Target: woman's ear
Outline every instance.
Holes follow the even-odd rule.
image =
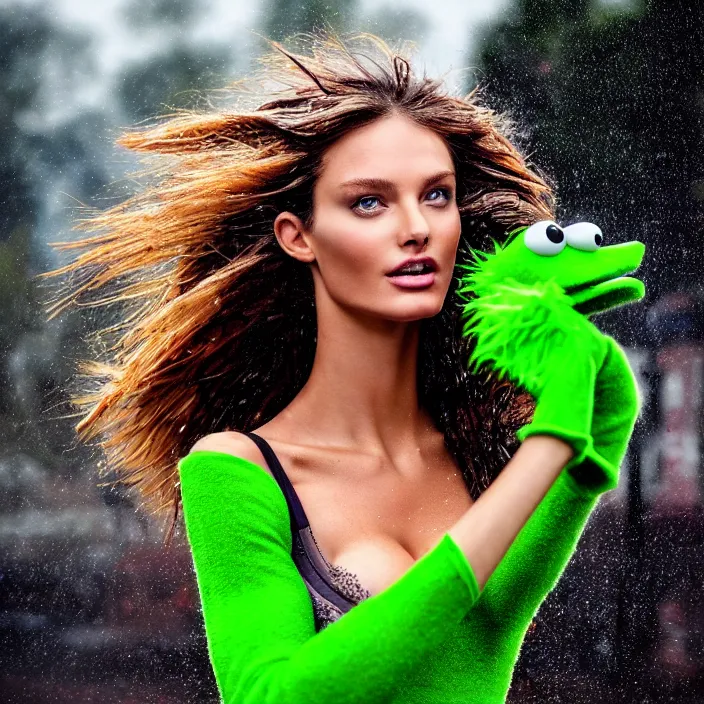
[[[306,231],[300,218],[292,213],[286,211],[278,214],[273,225],[275,235],[280,245],[285,252],[294,258],[300,261],[309,263],[315,261],[315,255],[309,243],[310,239]]]

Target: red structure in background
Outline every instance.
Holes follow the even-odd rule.
[[[657,356],[657,364],[662,373],[662,384],[659,402],[661,415],[661,448],[659,485],[653,508],[654,512],[663,516],[694,510],[702,506],[701,484],[700,480],[701,452],[702,382],[704,362],[704,346],[699,343],[680,343],[664,348]]]
[[[654,672],[661,673],[676,690],[677,683],[693,678],[704,680],[704,532],[702,478],[702,426],[704,370],[704,320],[702,300],[683,292],[663,297],[648,313],[651,333],[657,346],[655,360],[659,375],[656,474],[646,488],[646,557],[648,570],[659,576],[659,593],[655,594],[658,632],[650,666]]]

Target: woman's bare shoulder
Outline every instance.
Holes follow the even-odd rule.
[[[261,467],[268,473],[273,476],[261,452],[257,446],[250,438],[243,434],[236,431],[224,431],[210,434],[202,437],[191,447],[189,454],[195,451],[206,450],[227,453],[246,460]]]

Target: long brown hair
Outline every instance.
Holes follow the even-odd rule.
[[[224,430],[252,430],[278,414],[298,393],[310,374],[316,345],[315,303],[310,268],[282,252],[272,229],[277,213],[291,210],[312,226],[312,191],[325,149],[348,131],[391,113],[401,113],[444,137],[454,158],[462,233],[457,263],[466,259],[468,247],[487,249],[492,238],[502,242],[511,228],[554,217],[554,195],[545,179],[529,168],[511,138],[514,123],[482,104],[478,87],[463,98],[446,93],[441,80],[413,75],[409,58],[374,35],[360,34],[343,40],[329,33],[301,36],[312,52],[296,53],[272,41],[250,88],[244,79],[226,90],[233,103],[228,109],[180,110],[148,126],[123,133],[117,143],[149,158],[151,182],[121,204],[77,221],[76,229],[97,234],[78,241],[50,243],[59,250],[86,249],[72,263],[40,276],[68,275],[64,285],[68,292],[48,308],[49,320],[70,305],[119,305],[118,322],[97,332],[105,350],[78,364],[82,392],[71,395],[71,402],[85,414],[75,428],[81,441],[98,437],[108,465],[152,513],[171,516],[167,543],[179,519],[180,496],[177,463],[200,436]],[[475,500],[490,483],[516,448],[515,430],[530,420],[534,399],[488,373],[468,374],[465,363],[472,341],[461,337],[455,277],[440,314],[422,322],[418,380],[420,399],[443,433]]]

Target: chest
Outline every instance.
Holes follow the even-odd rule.
[[[287,472],[305,511],[320,551],[329,562],[355,574],[361,584],[373,594],[380,592],[398,579],[419,559],[435,546],[442,536],[473,504],[459,469],[448,455],[426,469],[402,475],[380,463],[364,459],[348,460],[339,459],[336,463],[328,463],[324,471],[311,471],[293,457],[289,458]]]

